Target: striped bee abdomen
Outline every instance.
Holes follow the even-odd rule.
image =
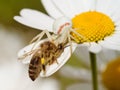
[[[29,76],[32,80],[33,81],[38,77],[41,70],[41,64],[40,57],[38,56],[33,56],[33,57],[30,62],[29,67],[29,72],[28,70]]]

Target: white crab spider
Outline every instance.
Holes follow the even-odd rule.
[[[70,46],[70,52],[72,55],[72,44],[71,37],[74,41],[75,39],[71,34],[70,36],[70,32],[73,32],[80,37],[81,37],[87,40],[87,39],[78,33],[74,30],[72,28],[72,23],[70,19],[66,17],[61,17],[57,19],[56,19],[54,23],[53,24],[53,33],[55,34],[51,35],[50,34],[47,30],[45,30],[43,31],[35,37],[33,39],[31,42],[31,43],[36,40],[37,40],[36,43],[39,42],[44,35],[45,34],[46,34],[49,40],[50,41],[54,41],[54,43],[57,43],[55,44],[66,42],[67,39]]]

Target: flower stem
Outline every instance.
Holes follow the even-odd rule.
[[[98,84],[97,71],[96,58],[96,54],[95,54],[91,52],[90,51],[90,56],[91,64],[92,76],[93,88],[93,90],[98,90]]]

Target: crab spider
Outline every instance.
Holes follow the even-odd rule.
[[[70,57],[71,55],[71,53],[73,53],[78,44],[74,43],[71,39],[75,40],[75,38],[69,34],[71,33],[69,32],[73,32],[79,36],[83,38],[86,38],[75,32],[72,27],[72,23],[70,19],[65,17],[61,17],[57,19],[54,21],[53,19],[46,15],[40,12],[34,11],[36,10],[23,9],[20,13],[21,16],[15,16],[14,19],[19,22],[25,25],[38,29],[43,30],[43,32],[42,32],[34,38],[33,39],[31,44],[22,49],[18,52],[18,58],[23,57],[22,60],[23,63],[30,63],[30,61],[33,55],[37,50],[38,49],[40,49],[39,46],[46,41],[51,41],[55,44],[57,44],[55,45],[68,41],[66,42],[70,44],[68,45],[67,46],[64,50],[64,51],[61,56],[57,58],[57,62],[60,64],[54,63],[51,65],[46,67],[46,72],[45,76],[43,72],[40,73],[41,78],[42,77],[46,77],[49,76],[54,73],[64,65]],[[45,32],[48,37],[49,38],[41,40],[42,36],[45,34]],[[53,32],[52,36],[51,34],[50,36],[49,32]],[[42,21],[46,21],[46,23],[45,23]],[[29,15],[29,14],[31,14],[30,18]],[[36,17],[37,18],[32,18],[32,17]],[[39,18],[40,17],[42,18]],[[47,30],[49,31],[46,31]]]

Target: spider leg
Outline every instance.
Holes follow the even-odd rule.
[[[30,42],[31,43],[32,43],[37,40],[39,39],[39,40],[44,36],[45,32],[46,31],[42,31],[42,32],[33,38]]]
[[[76,38],[71,35],[70,34],[71,39],[74,39],[72,40],[77,41]]]
[[[88,39],[74,30],[74,29],[71,28],[70,31],[74,33],[85,40],[85,41],[89,42],[90,46],[91,45],[89,41],[89,39]],[[75,40],[76,40],[72,35],[71,37]]]
[[[70,52],[72,56],[72,43],[70,35],[70,31],[69,30],[67,34],[69,45],[70,43]]]
[[[35,46],[41,39],[44,35],[45,33],[45,31],[43,31],[34,38],[33,39],[32,41],[36,40],[31,50],[33,50],[33,49]]]
[[[51,36],[50,32],[47,31],[49,30],[44,30],[46,35],[47,35],[47,36],[49,40],[49,41],[53,41],[52,34]]]
[[[36,50],[31,50],[31,51],[24,54],[20,57],[17,58],[20,60],[21,60],[30,55],[34,53],[40,49],[34,49]]]
[[[51,35],[50,34],[47,30],[45,30],[43,31],[34,38],[33,38],[31,42],[35,41],[35,42],[31,50],[33,50],[33,49],[35,46],[41,39],[44,35],[45,34],[46,34],[49,40],[52,41],[53,40]]]

